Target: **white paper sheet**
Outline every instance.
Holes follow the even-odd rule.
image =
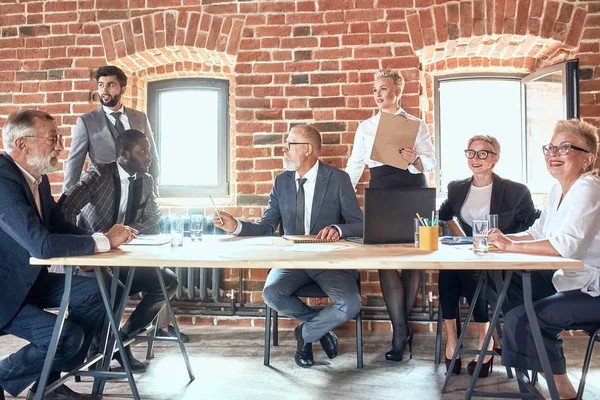
[[[160,234],[156,235],[140,235],[135,239],[124,245],[137,245],[154,246],[158,246],[166,244],[170,242],[170,234]]]

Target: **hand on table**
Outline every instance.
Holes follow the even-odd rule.
[[[104,234],[108,239],[112,250],[118,247],[123,244],[128,243],[135,238],[139,232],[135,229],[121,224],[115,224],[109,231]]]
[[[238,223],[237,221],[231,214],[221,211],[218,216],[215,212],[212,219],[214,226],[219,228],[229,233],[233,232],[237,229]],[[222,218],[223,223],[220,223]],[[220,214],[221,219],[219,217]]]
[[[492,245],[505,252],[509,251],[509,247],[512,245],[513,241],[506,236],[498,229],[494,228],[489,231],[488,236],[488,245]]]
[[[319,239],[334,240],[336,241],[340,239],[340,236],[338,231],[336,227],[330,226],[328,226],[324,228],[318,233],[316,238]]]

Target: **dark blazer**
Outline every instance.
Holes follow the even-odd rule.
[[[77,185],[73,186],[61,197],[59,204],[67,220],[82,228],[97,232],[104,232],[112,227],[117,221],[121,195],[121,184],[117,164],[116,160],[114,162],[92,166],[86,171]],[[154,184],[152,176],[146,173],[141,173],[133,183],[133,199],[131,203],[134,207],[133,218],[129,221],[124,221],[124,223],[136,229],[143,234],[156,234],[160,232],[160,213],[153,190]]]
[[[506,234],[521,232],[529,228],[541,213],[534,206],[529,189],[524,185],[498,176],[493,173],[493,183],[490,208],[490,214],[498,214],[499,229]],[[467,236],[472,236],[472,227],[462,219],[460,212],[465,202],[471,186],[472,178],[453,181],[448,184],[448,196],[441,206],[439,212],[439,220],[447,221],[457,217],[461,227]]]
[[[32,193],[21,171],[8,154],[1,154],[0,159],[0,329],[4,327],[14,316],[20,308],[34,282],[40,273],[47,273],[47,267],[31,266],[28,261],[31,256],[38,258],[62,257],[95,254],[95,243],[91,236],[91,232],[79,228],[65,221],[52,196],[48,178],[43,176],[39,188],[42,218],[40,218]]]
[[[92,165],[116,161],[115,138],[118,133],[107,117],[101,105],[100,107],[78,117],[72,136],[72,142],[65,168],[63,192],[79,182],[84,163],[88,153]],[[124,111],[128,118],[131,128],[138,130],[145,134],[150,143],[153,160],[149,173],[157,180],[159,173],[159,161],[152,131],[145,113],[125,107]]]
[[[336,225],[341,229],[342,233],[341,237],[363,236],[363,216],[348,174],[343,171],[318,161],[319,165],[311,213],[310,234],[314,235],[327,226]],[[296,210],[296,192],[295,172],[286,171],[276,176],[269,202],[262,219],[256,223],[242,222],[242,229],[240,235],[251,236],[257,236],[274,235],[277,226],[281,224],[280,234],[293,234],[295,230]]]

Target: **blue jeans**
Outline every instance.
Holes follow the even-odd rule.
[[[305,342],[315,342],[331,330],[353,318],[357,315],[361,307],[361,301],[357,281],[357,271],[349,270],[298,270],[274,269],[269,272],[263,291],[263,298],[268,305],[280,313],[304,322],[302,335]],[[332,304],[321,310],[312,309],[293,294],[301,287],[315,281],[331,300]]]

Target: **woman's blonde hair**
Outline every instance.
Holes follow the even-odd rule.
[[[402,90],[404,87],[404,81],[403,77],[396,71],[394,70],[384,69],[386,70],[381,70],[377,71],[374,75],[374,79],[387,78],[393,79],[392,80],[394,85]]]
[[[501,149],[499,142],[495,137],[488,135],[475,135],[469,139],[467,148],[471,146],[472,142],[480,140],[488,143],[491,145],[493,152],[494,152],[498,155],[500,155]]]
[[[595,157],[598,152],[598,144],[599,140],[596,127],[588,123],[578,119],[571,119],[569,120],[561,120],[556,123],[553,134],[561,132],[569,133],[579,137],[584,140],[587,148]]]

